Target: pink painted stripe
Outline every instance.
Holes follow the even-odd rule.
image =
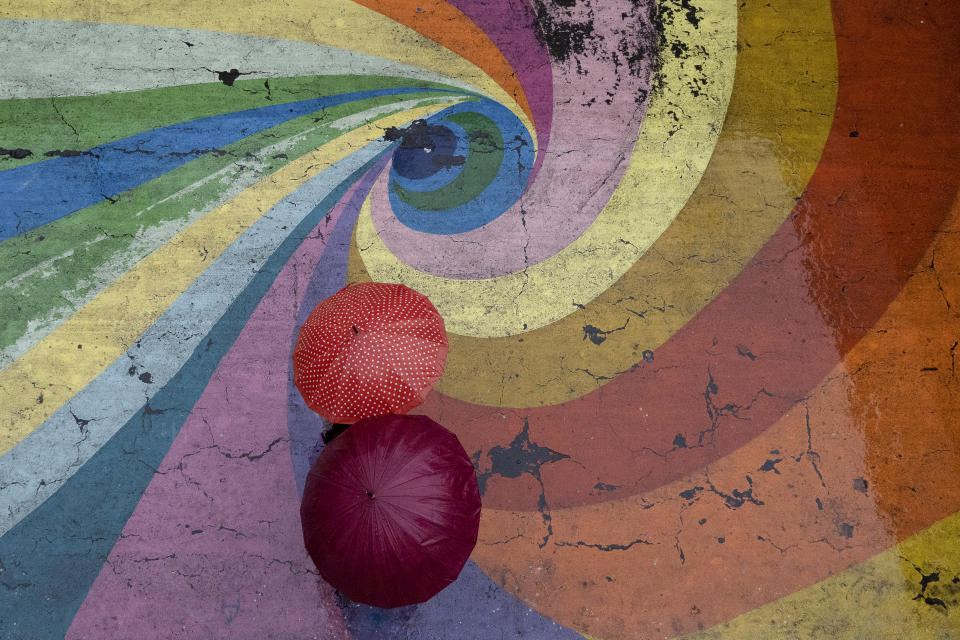
[[[259,639],[269,637],[340,639],[349,637],[331,587],[322,582],[304,549],[299,517],[299,497],[293,475],[286,421],[286,388],[290,358],[290,336],[301,300],[337,221],[358,187],[354,186],[309,235],[287,263],[211,379],[139,503],[68,631],[67,638],[201,638]]]
[[[647,108],[653,60],[657,45],[654,28],[638,15],[644,13],[627,0],[613,0],[593,5],[590,21],[594,29],[586,51],[563,62],[553,61],[553,115],[548,148],[543,150],[543,164],[522,198],[522,216],[520,202],[482,228],[455,235],[436,235],[417,232],[397,222],[385,197],[376,197],[372,203],[373,222],[385,245],[400,261],[425,273],[456,279],[481,279],[509,274],[545,260],[573,242],[592,223],[608,201],[625,171]],[[651,55],[637,63],[635,73],[629,73],[620,44],[646,41]],[[629,23],[621,16],[638,14]],[[586,14],[573,19],[587,20]]]
[[[514,70],[530,106],[541,152],[537,156],[531,175],[531,180],[535,178],[543,162],[544,151],[548,149],[552,124],[553,102],[552,69],[549,56],[543,44],[537,40],[534,21],[536,16],[526,0],[447,0],[481,28],[497,47]]]

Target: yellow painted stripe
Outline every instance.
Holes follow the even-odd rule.
[[[954,582],[960,573],[960,518],[960,513],[950,516],[890,549],[835,576],[707,630],[686,636],[686,640],[753,640],[763,638],[861,640],[867,638],[901,638],[913,640],[943,640],[960,637],[960,583]],[[926,589],[921,588],[922,575],[939,574],[939,579],[928,583]],[[943,601],[945,606],[926,602],[925,597]],[[923,598],[915,599],[923,591]]]
[[[831,127],[837,87],[837,62],[830,3],[826,0],[795,0],[770,6],[751,2],[739,6],[738,27],[740,41],[733,92],[721,135],[699,185],[674,221],[653,245],[621,278],[594,300],[568,316],[541,329],[499,338],[475,338],[448,331],[451,347],[445,374],[436,388],[447,396],[483,405],[527,407],[555,404],[587,394],[639,361],[644,350],[655,350],[724,289],[788,216],[815,171]],[[350,279],[360,282],[368,277],[355,248],[350,261]],[[612,331],[599,346],[583,338],[586,325]],[[575,281],[561,285],[570,292],[577,290]]]
[[[0,455],[25,437],[127,350],[172,302],[233,242],[262,215],[295,189],[336,162],[365,145],[382,137],[384,129],[427,116],[451,105],[447,103],[417,108],[385,117],[349,132],[284,167],[197,221],[136,265],[16,361],[0,372]]]
[[[199,0],[167,0],[145,3],[139,0],[5,0],[0,7],[0,18],[25,19],[44,19],[157,26],[198,29],[318,43],[408,64],[468,83],[511,110],[531,133],[535,150],[537,146],[536,132],[529,119],[514,98],[478,67],[433,41],[383,15],[347,0],[279,0],[275,2],[260,0],[237,0],[227,3],[212,3]]]
[[[551,257],[518,273],[480,280],[462,280],[439,277],[416,270],[396,258],[379,237],[370,214],[370,203],[364,203],[355,235],[363,263],[372,280],[403,283],[427,295],[446,320],[447,331],[460,335],[483,338],[515,335],[553,323],[574,312],[573,295],[579,304],[587,303],[616,282],[670,225],[698,184],[712,154],[731,94],[736,64],[737,3],[732,0],[704,0],[697,5],[702,12],[698,30],[689,30],[678,20],[665,25],[667,42],[682,41],[691,52],[698,52],[693,58],[681,60],[668,54],[659,73],[665,84],[662,93],[654,95],[633,149],[629,165],[611,198],[590,227],[575,241]],[[697,64],[710,80],[699,95],[690,91],[691,72]],[[679,127],[676,114],[684,116]]]

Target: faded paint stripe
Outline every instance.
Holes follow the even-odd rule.
[[[391,143],[379,141],[371,143],[316,175],[258,219],[236,242],[228,247],[145,332],[102,373],[40,426],[0,458],[0,502],[0,535],[6,532],[55,492],[137,412],[150,403],[150,390],[163,388],[208,336],[217,321],[314,205],[325,198],[349,176],[388,148]]]
[[[354,51],[292,40],[166,27],[45,20],[0,20],[0,58],[6,62],[0,68],[0,99],[78,96],[102,93],[121,92],[217,81],[216,72],[238,67],[244,78],[258,79],[329,74],[396,76],[446,84],[473,92],[478,88],[458,79],[387,59]]]
[[[427,295],[444,317],[449,333],[478,338],[503,337],[537,329],[561,319],[577,309],[575,303],[585,305],[619,279],[670,225],[698,184],[713,151],[732,90],[736,58],[737,8],[731,0],[710,0],[702,4],[703,16],[698,30],[688,30],[678,21],[666,26],[668,42],[677,39],[686,43],[690,50],[703,52],[682,62],[667,54],[660,74],[664,81],[663,95],[654,95],[622,180],[594,223],[574,242],[550,258],[514,274],[479,280],[456,280],[429,275],[401,262],[383,243],[372,220],[370,200],[364,204],[357,227],[356,242],[360,260],[372,280],[403,283]],[[684,65],[700,64],[711,81],[699,96],[691,94]],[[675,111],[686,115],[682,128],[676,128]]]
[[[395,87],[384,89],[353,92],[220,114],[144,131],[73,155],[57,157],[0,172],[0,192],[5,194],[0,216],[0,241],[23,233],[139,186],[214,150],[306,114],[360,100],[379,97],[435,91],[416,87]]]
[[[342,106],[316,115],[335,117],[346,112],[351,114],[323,125],[315,125],[310,115],[225,148],[230,154],[223,159],[208,155],[129,193],[117,203],[97,205],[36,230],[46,238],[42,243],[35,242],[36,235],[0,244],[0,271],[9,263],[8,280],[0,285],[0,305],[10,310],[0,331],[0,371],[68,319],[74,310],[86,304],[122,274],[196,220],[290,161],[308,152],[342,132],[380,116],[426,104],[438,99],[397,101],[356,112],[361,107],[384,100],[376,99]],[[24,264],[27,256],[35,261]]]
[[[250,283],[233,300],[170,382],[149,399],[150,403],[136,411],[124,425],[65,486],[0,539],[0,559],[5,567],[4,580],[18,583],[10,598],[0,598],[0,616],[7,629],[28,629],[32,636],[61,639],[131,514],[217,366],[249,320],[251,314],[305,236],[321,221],[347,190],[369,168],[369,163],[347,177],[291,231],[285,231],[287,238],[254,275]]]
[[[280,11],[277,6],[257,0],[238,0],[228,5],[201,5],[183,0],[159,3],[144,4],[138,0],[119,0],[106,5],[96,0],[8,0],[0,10],[0,17],[20,19],[51,19],[209,29],[213,31],[278,38],[285,37],[364,53],[412,65],[466,82],[512,110],[530,131],[536,144],[536,133],[529,119],[513,97],[479,68],[439,44],[388,18],[347,0],[285,0]]]
[[[565,402],[597,389],[649,356],[702,309],[737,276],[743,266],[780,225],[802,195],[817,166],[831,126],[837,87],[837,61],[830,4],[822,0],[807,0],[770,7],[747,5],[739,9],[739,39],[754,45],[740,47],[733,94],[717,145],[699,184],[676,219],[648,251],[621,278],[589,304],[574,296],[574,287],[565,284],[573,314],[538,330],[501,338],[481,339],[449,333],[451,347],[445,374],[436,388],[450,397],[477,404],[510,407],[535,407]],[[359,281],[365,276],[353,269],[350,277]]]
[[[220,253],[262,215],[294,188],[364,145],[380,137],[383,128],[402,124],[440,110],[443,105],[426,107],[389,116],[344,135],[290,164],[196,222],[130,270],[22,357],[0,373],[0,454],[7,451],[62,406],[126,350]]]

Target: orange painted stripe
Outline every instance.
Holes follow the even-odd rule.
[[[821,384],[774,425],[737,451],[682,479],[637,496],[550,512],[549,524],[540,514],[485,508],[473,560],[492,578],[552,620],[604,640],[682,636],[718,624],[826,579],[889,548],[960,508],[960,417],[955,344],[960,333],[960,315],[945,303],[960,297],[960,203],[958,199],[919,268],[871,331],[825,378]],[[578,463],[566,459],[540,468],[548,501],[552,486]],[[539,493],[539,482],[526,473],[527,491]],[[902,591],[906,602],[921,589],[915,575],[915,592]],[[490,478],[488,491],[503,479]]]
[[[357,4],[377,12],[415,31],[452,51],[480,68],[512,96],[531,122],[535,122],[529,103],[512,67],[486,33],[458,9],[441,0],[355,0]]]
[[[797,236],[811,240],[799,249],[805,296],[784,297],[797,308],[811,304],[823,319],[822,334],[834,337],[840,362],[773,424],[727,455],[709,460],[687,476],[622,499],[560,509],[563,484],[581,471],[581,450],[530,428],[532,442],[571,455],[513,480],[502,475],[489,478],[481,534],[473,559],[494,580],[555,621],[600,638],[673,637],[694,632],[776,600],[857,564],[960,508],[960,417],[957,357],[960,353],[960,201],[957,197],[957,136],[949,134],[958,108],[944,91],[956,77],[960,12],[944,3],[913,7],[889,0],[871,4],[833,3],[840,58],[840,100],[834,121],[835,136],[795,218]],[[754,325],[753,353],[768,353],[792,376],[812,359],[768,346],[778,330]],[[503,416],[467,423],[460,407],[442,397],[435,401],[447,424],[518,431]],[[595,410],[566,418],[569,432],[582,440],[607,418]],[[635,423],[617,433],[613,447],[641,449],[644,432]],[[753,388],[782,394],[771,367]],[[717,432],[747,430],[754,415],[746,412]],[[680,469],[685,448],[650,459]],[[925,66],[897,69],[909,51],[923,52]],[[618,409],[632,397],[616,397],[612,383],[604,388],[606,405]],[[918,574],[904,580],[906,602],[921,590]],[[652,463],[634,462],[638,475],[651,473]],[[774,288],[765,282],[749,292],[759,295]],[[713,369],[722,390],[730,384]],[[599,484],[595,494],[611,495]],[[461,435],[468,450],[478,449]]]

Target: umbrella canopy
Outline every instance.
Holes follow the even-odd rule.
[[[367,417],[391,413],[404,413],[421,403],[443,373],[448,347],[443,319],[427,297],[403,285],[380,283],[352,284],[319,303],[301,327],[293,355],[295,382],[308,406],[332,423],[352,423]]]
[[[383,415],[357,422],[331,442],[323,451],[307,476],[301,512],[305,546],[323,578],[353,601],[386,608],[424,602],[456,579],[477,542],[481,504],[474,466],[455,435],[426,416]]]

